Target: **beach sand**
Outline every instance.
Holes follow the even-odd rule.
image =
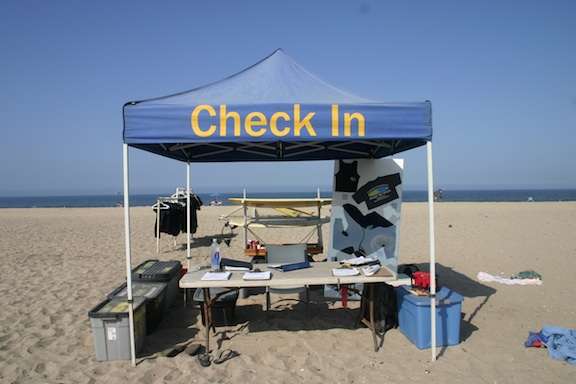
[[[174,358],[154,357],[156,352],[192,339],[203,341],[198,311],[179,306],[148,339],[144,355],[135,369],[127,361],[95,362],[88,311],[125,279],[123,212],[121,208],[45,209],[0,209],[0,383],[296,383],[422,383],[426,382],[459,383],[574,383],[575,367],[549,358],[545,349],[524,348],[523,343],[530,330],[539,330],[544,324],[576,328],[575,287],[576,255],[576,203],[441,203],[436,205],[438,274],[441,283],[463,294],[462,344],[440,350],[439,361],[431,364],[429,350],[418,350],[397,329],[387,333],[383,348],[378,352],[373,351],[370,333],[366,328],[354,329],[357,303],[350,303],[351,309],[343,309],[340,302],[328,303],[316,292],[312,297],[311,316],[307,320],[302,304],[273,297],[275,311],[267,316],[263,311],[264,295],[257,295],[239,301],[236,326],[219,328],[211,346],[235,349],[241,355],[220,365],[202,369],[194,358],[181,354]],[[424,203],[404,204],[400,243],[400,263],[426,263],[428,259],[427,207]],[[156,256],[153,232],[154,214],[150,208],[134,208],[132,212],[133,265]],[[192,252],[195,263],[206,263],[210,238],[222,232],[218,216],[231,211],[234,207],[208,207],[200,210],[199,227]],[[508,275],[532,268],[543,275],[543,286],[507,286],[476,281],[477,271]],[[181,235],[175,248],[170,236],[163,237],[160,259],[185,260],[185,236]],[[260,233],[270,242],[293,242],[305,235],[298,230],[268,230]],[[225,258],[242,255],[242,235],[239,231],[230,248],[222,248]],[[324,225],[324,235],[328,239],[328,226]]]

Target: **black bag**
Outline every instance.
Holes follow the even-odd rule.
[[[390,329],[398,327],[398,313],[396,297],[394,287],[382,282],[383,283],[373,283],[374,303],[374,319],[376,331],[379,333],[384,333]],[[369,320],[370,319],[368,302],[366,302],[363,315],[364,319]],[[363,296],[368,298],[368,290],[370,289],[368,284],[364,284],[363,291]]]
[[[412,278],[413,273],[416,272],[420,271],[419,267],[417,265],[413,264],[403,264],[398,266],[397,271],[398,274],[404,274],[411,278]]]

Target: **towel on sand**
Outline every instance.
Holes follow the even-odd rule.
[[[528,339],[525,343],[525,347],[538,347],[545,346],[548,350],[550,358],[567,361],[569,364],[576,365],[576,330],[552,326],[544,326],[541,331],[536,333],[530,331]]]
[[[571,364],[576,365],[576,329],[569,329],[560,327],[546,326],[542,329],[541,333],[545,340],[545,344],[549,352],[549,356],[555,359],[564,360]]]
[[[515,279],[511,278],[506,278],[492,275],[488,273],[484,272],[478,272],[477,276],[478,280],[488,282],[494,282],[509,285],[542,285],[542,280],[538,279],[516,278]]]

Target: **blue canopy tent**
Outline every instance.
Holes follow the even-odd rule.
[[[427,144],[430,233],[431,276],[435,275],[433,219],[432,146],[431,104],[427,101],[408,103],[380,103],[353,95],[329,85],[304,69],[281,50],[277,51],[246,69],[220,81],[177,94],[126,103],[123,108],[124,126],[124,190],[126,265],[129,301],[132,301],[128,175],[128,146],[185,162],[187,166],[187,187],[190,191],[190,162],[299,161],[357,158],[380,158]],[[187,261],[190,267],[190,233],[188,233]],[[432,335],[433,355],[435,360],[435,331]],[[132,327],[132,309],[130,305],[130,323]],[[135,353],[132,349],[132,362],[135,363]],[[431,291],[435,292],[434,280]]]

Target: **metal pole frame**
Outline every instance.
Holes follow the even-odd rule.
[[[129,168],[128,145],[123,143],[123,184],[124,210],[125,244],[126,271],[127,287],[127,297],[129,309],[129,323],[130,345],[131,362],[132,366],[136,366],[135,340],[134,329],[134,316],[133,299],[132,284],[131,261],[131,246],[130,242],[131,238],[130,225],[129,189]]]
[[[437,360],[436,349],[436,270],[435,247],[434,209],[434,198],[433,171],[432,148],[432,142],[428,141],[426,145],[427,151],[427,174],[428,196],[429,235],[430,274],[430,292],[431,304],[430,308],[431,312],[431,352],[432,354],[431,359],[433,362]]]
[[[318,245],[323,251],[323,244],[322,227],[322,223],[317,224],[317,235]],[[320,221],[321,217],[321,212],[322,206],[320,189],[321,188],[317,187],[317,210],[318,218]]]
[[[244,232],[244,249],[246,249],[248,241],[248,237],[247,212],[246,197],[247,199],[246,188],[244,188],[243,191],[243,198],[242,202],[243,210]]]
[[[187,261],[187,270],[190,271],[191,265],[191,230],[190,226],[191,220],[191,215],[190,208],[191,210],[190,197],[190,162],[187,162],[187,257],[186,255]]]

